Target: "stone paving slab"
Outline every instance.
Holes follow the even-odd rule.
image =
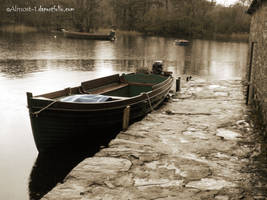
[[[172,200],[181,199],[185,200],[212,199],[222,200],[237,199],[267,199],[267,185],[255,178],[258,174],[250,171],[253,161],[254,157],[260,154],[260,148],[255,141],[253,129],[247,113],[248,109],[245,105],[242,85],[240,80],[222,81],[211,81],[196,79],[186,84],[181,93],[174,96],[166,105],[146,116],[143,120],[131,125],[127,131],[119,133],[117,137],[111,141],[108,148],[103,149],[93,157],[85,159],[67,176],[62,184],[58,184],[55,188],[41,199],[46,200],[83,200],[87,199],[94,200]],[[253,185],[257,182],[257,186]]]

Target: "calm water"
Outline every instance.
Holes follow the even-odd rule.
[[[194,40],[190,46],[184,47],[174,45],[174,38],[130,36],[119,36],[115,42],[103,41],[93,41],[66,39],[60,36],[36,34],[25,35],[15,34],[0,34],[0,127],[0,199],[7,200],[17,199],[24,200],[29,199],[29,182],[30,182],[31,193],[38,191],[46,184],[42,182],[42,176],[57,183],[61,178],[54,178],[53,171],[57,170],[66,173],[86,156],[82,155],[77,155],[59,158],[54,155],[39,155],[34,145],[26,103],[26,92],[30,91],[34,94],[38,94],[77,85],[82,81],[116,73],[131,72],[140,67],[151,67],[154,60],[164,60],[166,70],[174,72],[175,76],[185,74],[198,75],[212,79],[235,79],[244,76],[248,48],[246,43],[230,43],[201,40]],[[34,180],[29,181],[30,177]],[[69,166],[65,167],[67,162]]]

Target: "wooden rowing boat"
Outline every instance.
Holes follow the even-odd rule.
[[[82,39],[99,40],[110,40],[112,41],[116,39],[115,32],[116,31],[110,31],[110,33],[108,34],[102,34],[92,33],[80,32],[68,31],[64,29],[62,29],[62,31],[64,35],[64,37],[78,39]]]
[[[78,144],[82,141],[88,144],[93,141],[96,136],[99,140],[104,137],[108,137],[106,130],[111,130],[112,127],[118,127],[122,128],[122,124],[131,123],[141,118],[154,109],[163,101],[171,89],[173,82],[173,78],[168,72],[166,75],[158,74],[130,73],[132,74],[117,74],[97,79],[84,82],[79,86],[45,94],[34,96],[27,91],[27,97],[33,135],[37,149],[41,152],[48,151],[59,148],[65,148],[74,144]],[[82,100],[78,100],[81,96]]]

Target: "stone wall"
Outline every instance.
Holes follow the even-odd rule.
[[[259,7],[252,15],[249,45],[250,47],[248,59],[248,71],[247,75],[248,79],[252,84],[251,91],[250,89],[251,97],[251,101],[262,114],[263,123],[267,124],[267,1],[263,1]],[[250,54],[253,50],[253,55]]]

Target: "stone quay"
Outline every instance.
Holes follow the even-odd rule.
[[[266,145],[262,144],[261,133],[256,130],[255,122],[251,119],[252,111],[245,103],[244,88],[241,80],[207,80],[194,77],[190,82],[184,82],[181,92],[174,94],[170,100],[161,107],[149,114],[142,120],[133,124],[125,131],[120,132],[115,139],[110,142],[108,147],[102,149],[92,157],[87,158],[80,163],[67,175],[62,183],[58,183],[56,187],[43,197],[42,200],[120,200],[194,200],[203,199],[208,200],[267,199],[267,178]]]

